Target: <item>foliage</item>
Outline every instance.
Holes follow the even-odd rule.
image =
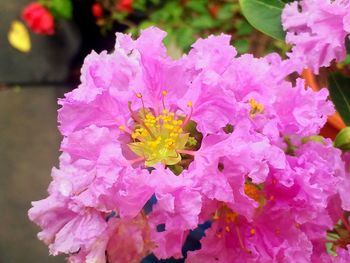
[[[284,5],[283,1],[277,0],[239,0],[244,15],[251,24],[256,28],[262,32],[272,37],[280,40],[284,40],[285,34],[281,25],[281,15]]]
[[[141,30],[153,25],[161,28],[167,32],[168,36],[165,40],[166,44],[181,53],[189,50],[192,43],[199,37],[205,37],[211,34],[227,33],[232,35],[233,43],[239,53],[253,52],[257,51],[256,55],[263,55],[270,51],[277,51],[281,52],[286,49],[283,43],[270,38],[266,39],[264,35],[257,32],[248,22],[242,14],[238,0],[215,1],[213,0],[189,0],[185,1],[171,0],[166,1],[152,0],[136,0],[130,1],[133,9],[125,10],[121,10],[117,8],[119,4],[103,1],[99,1],[105,11],[105,15],[97,19],[97,24],[105,31],[113,28],[113,23],[117,22],[128,27],[127,31],[137,36]],[[256,49],[257,42],[262,44],[262,48]]]

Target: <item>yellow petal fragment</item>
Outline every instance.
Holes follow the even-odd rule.
[[[19,21],[16,20],[12,22],[8,35],[8,40],[12,47],[13,47],[21,52],[26,53],[28,53],[31,49],[31,43],[30,36],[27,29],[23,23]]]

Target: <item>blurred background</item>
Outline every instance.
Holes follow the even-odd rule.
[[[31,201],[45,198],[47,187],[51,179],[50,174],[51,168],[58,164],[59,148],[61,137],[57,129],[57,98],[62,97],[64,93],[76,87],[79,83],[80,70],[84,57],[92,51],[113,50],[115,31],[128,32],[137,37],[141,29],[154,25],[160,27],[168,32],[168,36],[165,40],[170,55],[175,58],[188,51],[192,43],[199,37],[225,32],[233,36],[232,40],[239,53],[249,52],[261,56],[272,51],[284,54],[288,47],[281,41],[275,40],[253,29],[242,15],[237,0],[102,0],[98,1],[82,0],[45,0],[39,1],[18,0],[0,2],[0,222],[0,262],[12,263],[25,262],[64,262],[64,257],[50,257],[46,246],[35,238],[39,228],[29,221],[27,214]],[[145,262],[157,262],[151,255]]]

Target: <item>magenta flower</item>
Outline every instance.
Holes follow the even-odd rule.
[[[289,213],[266,211],[266,213],[257,213],[256,217],[253,222],[250,222],[226,206],[218,204],[217,209],[214,213],[212,227],[206,231],[206,235],[202,240],[202,249],[189,253],[187,262],[191,263],[208,262],[281,262],[310,262],[312,250],[312,244],[303,232],[289,217]]]
[[[284,29],[287,33],[286,42],[293,45],[292,51],[287,55],[295,62],[295,66],[299,64],[298,70],[300,71],[304,68],[310,68],[313,72],[318,73],[320,67],[329,66],[333,59],[339,62],[344,59],[346,54],[345,39],[350,32],[350,1],[346,0],[304,0],[300,2],[297,1],[287,4],[282,14],[282,22]]]

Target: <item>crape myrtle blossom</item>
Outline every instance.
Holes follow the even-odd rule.
[[[332,212],[330,201],[336,199],[334,207],[347,209],[348,192],[345,186],[348,182],[339,150],[334,149],[329,141],[313,142],[311,136],[317,134],[326,121],[327,115],[333,113],[333,107],[327,99],[327,89],[316,92],[306,89],[303,81],[298,79],[294,86],[284,78],[292,71],[292,64],[287,64],[275,54],[259,59],[249,55],[238,56],[227,35],[212,36],[196,41],[188,54],[177,60],[168,57],[162,41],[166,34],[157,28],[150,28],[143,31],[138,39],[134,40],[128,35],[118,33],[115,49],[112,53],[91,54],[85,59],[79,87],[60,100],[59,128],[64,138],[61,145],[60,167],[52,170],[53,180],[49,187],[49,197],[33,203],[28,216],[43,229],[38,236],[49,246],[51,254],[68,253],[70,262],[140,262],[145,255],[152,253],[159,258],[182,258],[182,247],[190,231],[202,223],[210,221],[212,225],[202,240],[202,249],[188,253],[188,262],[280,262],[310,262],[314,254],[313,246],[325,244],[327,231],[331,229],[339,217]],[[154,199],[154,203],[149,212],[144,206]],[[280,65],[287,65],[283,71]]]
[[[300,71],[304,68],[310,68],[314,73],[318,73],[320,67],[329,66],[333,59],[339,62],[344,59],[346,54],[345,39],[350,32],[350,0],[304,0],[300,1],[295,1],[286,5],[282,13],[282,22],[284,30],[287,32],[286,38],[286,42],[294,46],[288,56],[295,61],[295,65],[299,64],[298,71]]]

